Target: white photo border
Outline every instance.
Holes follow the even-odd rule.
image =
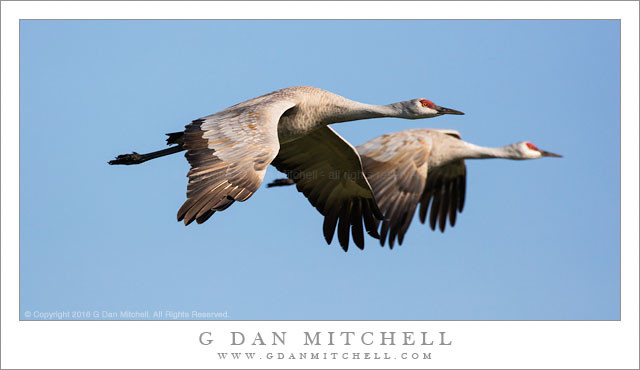
[[[638,212],[639,124],[638,1],[495,2],[473,1],[463,2],[379,1],[321,2],[211,2],[201,1],[31,2],[3,1],[1,24],[1,98],[1,184],[2,196],[1,223],[1,318],[2,368],[301,368],[395,368],[638,368],[638,291]],[[621,19],[621,321],[19,321],[19,197],[19,66],[19,19],[402,19],[415,19],[419,14],[428,19]],[[316,352],[337,353],[389,353],[397,357],[402,353],[431,353],[431,360],[389,360],[361,359],[311,360],[288,360],[268,359],[268,353],[282,353]],[[304,332],[353,332],[359,339],[350,346],[338,345],[305,346]],[[257,333],[287,332],[287,346],[232,346],[232,332],[244,332],[248,343],[254,341]],[[416,342],[421,331],[428,332],[436,343],[432,346],[407,345],[385,346],[379,344],[380,332],[397,332],[396,342],[402,342],[404,331],[415,333]],[[217,352],[257,352],[264,360],[221,360]],[[445,332],[452,345],[438,345],[440,332]],[[209,345],[200,344],[200,335],[211,332],[203,337],[215,340]],[[375,336],[377,343],[370,345],[365,344]],[[362,334],[372,332],[364,343]],[[270,335],[265,342],[273,341]]]

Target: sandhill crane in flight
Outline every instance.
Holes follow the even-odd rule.
[[[379,228],[380,244],[384,245],[386,239],[392,249],[396,238],[401,245],[419,203],[419,219],[424,224],[430,206],[429,224],[434,231],[437,223],[440,230],[444,232],[448,216],[451,227],[455,225],[456,214],[462,212],[465,199],[466,181],[466,170],[465,159],[503,158],[516,160],[533,159],[544,157],[562,157],[560,155],[541,150],[529,142],[520,142],[498,148],[481,147],[461,140],[460,134],[453,130],[429,129],[412,129],[383,135],[355,147],[362,161],[365,175],[371,186],[378,205],[384,216]],[[267,186],[293,185],[293,175],[286,179],[278,179]],[[325,217],[325,225],[334,221]],[[305,174],[294,174],[301,177]]]
[[[167,145],[178,144],[170,148],[146,154],[131,153],[118,156],[108,164],[138,164],[152,159],[186,150],[185,156],[191,166],[188,174],[187,199],[177,213],[178,221],[203,223],[217,211],[223,211],[236,201],[245,201],[259,188],[269,163],[284,172],[303,171],[314,171],[325,175],[300,179],[296,186],[319,212],[333,221],[332,227],[323,229],[326,240],[331,240],[337,226],[339,242],[344,249],[348,248],[350,230],[356,245],[362,249],[364,245],[363,224],[370,235],[378,238],[376,221],[382,218],[370,186],[363,173],[361,160],[353,147],[327,125],[334,123],[381,117],[395,117],[409,119],[429,118],[447,114],[464,114],[458,111],[438,106],[426,99],[416,99],[385,105],[373,105],[357,102],[318,88],[301,86],[282,89],[240,103],[214,114],[195,120],[182,132],[168,134]]]

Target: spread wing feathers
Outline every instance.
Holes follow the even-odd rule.
[[[184,137],[184,147],[187,151],[185,155],[191,166],[187,175],[189,179],[187,190],[187,199],[177,213],[178,221],[184,220],[186,226],[195,220],[198,224],[204,222],[215,212],[224,210],[236,201],[245,201],[259,188],[267,168],[278,152],[279,145],[277,133],[278,121],[283,112],[294,106],[295,102],[265,96],[239,104],[212,115],[194,121],[186,126]]]
[[[384,216],[380,228],[380,243],[383,247],[386,239],[392,249],[397,236],[398,244],[402,244],[404,236],[411,222],[421,196],[424,190],[427,176],[427,168],[431,147],[431,138],[426,135],[415,135],[411,132],[404,131],[378,137],[357,147],[362,159],[365,173],[367,178],[370,182],[379,206]]]
[[[429,218],[429,222],[431,229],[435,230],[437,224],[440,230],[444,232],[448,216],[451,227],[455,225],[456,217],[457,213],[462,212],[465,200],[466,182],[466,166],[463,160],[459,160],[437,168],[429,170],[428,176],[424,192],[420,199],[419,217],[421,222],[425,223],[427,218],[428,208],[431,207]]]
[[[350,230],[355,244],[361,249],[364,249],[363,221],[365,230],[373,237],[378,237],[376,219],[381,219],[382,215],[377,205],[369,183],[364,175],[361,161],[354,147],[342,138],[331,128],[323,127],[299,139],[281,145],[279,153],[272,164],[295,182],[298,191],[303,193],[314,207],[324,216],[323,231],[326,240],[330,245],[337,227],[338,240],[344,251],[348,250]]]

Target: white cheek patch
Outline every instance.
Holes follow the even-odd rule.
[[[543,156],[539,150],[535,150],[531,148],[525,143],[523,146],[523,151],[526,155],[527,158],[539,158]]]

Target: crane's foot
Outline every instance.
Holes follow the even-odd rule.
[[[134,152],[130,154],[125,154],[119,155],[113,160],[109,161],[108,164],[113,165],[127,165],[138,164],[143,162],[147,160],[141,155],[136,152]]]
[[[285,186],[294,185],[295,183],[295,181],[291,179],[287,178],[283,178],[281,179],[277,179],[267,185],[267,187]]]

